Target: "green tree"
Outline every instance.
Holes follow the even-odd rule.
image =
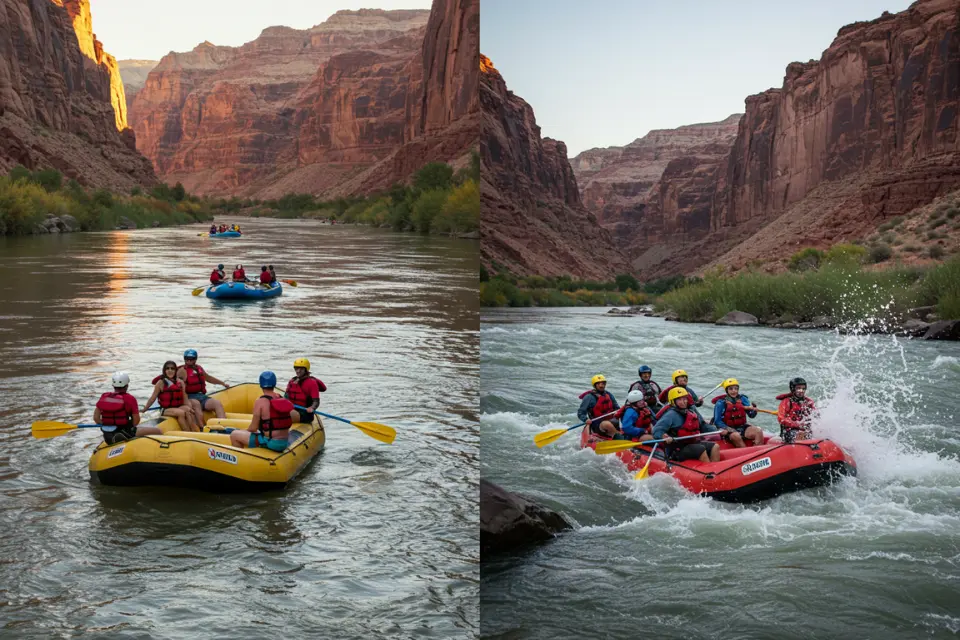
[[[442,211],[447,198],[447,193],[442,190],[432,190],[422,193],[413,206],[412,215],[412,221],[418,231],[422,233],[429,233],[434,220]]]
[[[622,274],[616,276],[615,281],[617,289],[624,292],[628,290],[640,291],[640,284],[634,276],[630,274]]]
[[[415,174],[414,181],[414,187],[420,191],[425,191],[445,189],[451,185],[454,171],[451,166],[442,162],[432,162],[425,165]]]
[[[434,222],[437,231],[462,232],[470,232],[475,230],[479,227],[480,207],[480,200],[478,187],[476,182],[469,180],[454,188],[447,197],[440,214]]]
[[[179,182],[177,182],[171,191],[171,194],[174,200],[178,202],[182,201],[186,196],[186,192],[184,186]]]

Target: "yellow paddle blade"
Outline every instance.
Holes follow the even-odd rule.
[[[298,282],[294,280],[281,280],[281,282],[285,283],[293,287],[297,287],[298,286]]]
[[[595,453],[599,455],[609,454],[631,449],[635,447],[640,446],[645,443],[635,442],[631,440],[612,440],[610,441],[603,441],[598,443],[595,448]]]
[[[557,440],[568,431],[566,429],[554,429],[537,434],[534,438],[534,442],[537,447],[541,448]]]
[[[191,294],[194,296],[199,296],[206,288],[206,286],[205,286],[194,289]]]
[[[37,421],[32,424],[31,429],[33,437],[40,439],[56,437],[67,433],[73,430],[77,429],[77,425],[55,421]]]
[[[644,479],[648,477],[649,473],[648,474],[649,461],[634,477],[635,480],[640,480]]]
[[[350,424],[358,428],[365,434],[379,441],[390,444],[395,440],[396,435],[396,431],[391,427],[377,423],[371,422],[355,422],[351,421]]]

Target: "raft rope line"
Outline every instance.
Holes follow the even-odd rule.
[[[306,441],[311,437],[301,433],[301,436],[297,438],[294,442],[302,441],[290,448],[283,451],[275,458],[267,458],[252,453],[244,449],[234,449],[241,454],[248,455],[258,459],[268,461],[271,465],[275,465],[277,460],[288,454],[292,454],[296,458],[295,450],[301,446],[305,446],[308,450],[310,448]],[[128,443],[140,438],[152,440],[158,443],[161,448],[169,449],[171,445],[175,444],[191,442],[197,442],[209,446],[214,446],[221,447],[228,446],[192,438],[185,438],[171,442],[161,441],[157,439],[156,435],[151,434],[116,443],[117,445]],[[317,428],[315,432],[324,432],[322,426]],[[107,445],[103,448],[109,448],[115,445]]]

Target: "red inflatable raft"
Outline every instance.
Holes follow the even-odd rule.
[[[719,440],[722,460],[714,463],[665,461],[661,445],[657,448],[648,470],[650,475],[666,472],[672,474],[685,489],[722,501],[741,503],[761,501],[801,489],[826,485],[841,475],[856,476],[856,463],[846,452],[831,440],[814,439],[785,444],[778,439],[766,435],[764,445],[735,448],[724,440]],[[652,445],[615,453],[632,473],[638,471],[646,464]],[[581,435],[581,448],[593,448],[603,439],[593,434],[585,426]]]

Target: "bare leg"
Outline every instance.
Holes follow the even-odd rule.
[[[763,433],[761,429],[755,426],[749,426],[745,431],[745,436],[750,439],[752,439],[753,446],[758,446],[763,444]]]
[[[189,402],[192,407],[198,423],[202,427],[205,423],[203,416],[203,411],[202,406],[199,400],[194,399],[190,399]]]
[[[640,436],[639,441],[642,442],[654,439],[652,435],[650,434],[644,434]]]
[[[225,412],[222,404],[216,399],[209,398],[206,403],[207,410],[213,410],[218,418],[225,418]]]
[[[730,442],[734,447],[739,448],[743,448],[745,445],[743,440],[738,431],[732,431],[727,437]]]
[[[611,421],[603,420],[605,421],[601,422],[599,428],[601,432],[611,437],[617,436],[618,431]]]
[[[252,435],[250,431],[237,429],[231,432],[230,434],[231,445],[240,448],[245,448],[249,446],[249,442]]]
[[[136,436],[138,437],[146,435],[162,435],[163,431],[156,427],[137,427]]]
[[[719,446],[714,443],[709,445],[709,462],[718,462],[720,459],[720,450]]]

